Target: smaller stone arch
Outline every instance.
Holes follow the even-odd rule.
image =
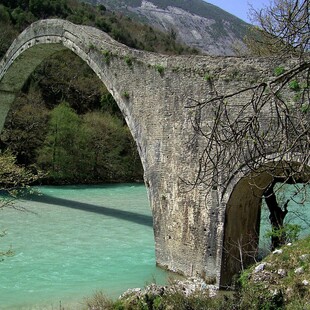
[[[220,287],[231,287],[235,275],[239,274],[242,269],[256,262],[257,255],[258,251],[262,201],[265,190],[275,179],[274,175],[268,171],[268,162],[255,172],[245,168],[234,176],[231,180],[222,198],[222,202],[225,207],[223,240],[220,279]],[[303,165],[299,160],[300,156],[296,154],[289,154],[285,160],[280,158],[272,162],[272,166],[277,165],[277,175],[280,179],[287,167],[295,167],[294,171],[300,170],[300,174],[296,173],[294,176],[296,183],[306,183],[310,181],[310,166],[300,167]]]

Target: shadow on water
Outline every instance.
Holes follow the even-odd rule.
[[[107,207],[90,204],[61,198],[49,196],[50,195],[34,195],[23,197],[23,200],[34,201],[36,202],[50,204],[74,209],[79,210],[101,214],[106,216],[118,218],[122,220],[130,221],[138,224],[147,226],[152,227],[153,225],[152,216],[145,215],[133,212],[115,209]]]

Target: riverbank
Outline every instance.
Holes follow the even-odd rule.
[[[177,281],[167,286],[162,286],[153,284],[145,287],[144,289],[135,289],[129,290],[120,296],[119,300],[111,301],[99,292],[86,300],[86,308],[89,310],[97,310],[101,309],[110,310],[122,309],[123,310],[203,310],[225,310],[229,309],[240,310],[282,309],[293,310],[306,310],[310,309],[310,236],[291,244],[289,244],[275,251],[269,255],[262,261],[244,271],[236,282],[234,292],[218,291],[215,286],[206,284],[203,280],[192,278],[182,281]]]

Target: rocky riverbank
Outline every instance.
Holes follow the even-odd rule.
[[[242,310],[280,309],[295,310],[303,310],[310,309],[310,236],[304,239],[285,246],[275,251],[269,255],[262,261],[243,272],[236,283],[236,291],[227,293],[218,291],[216,286],[212,285],[207,285],[203,280],[195,278],[173,281],[170,285],[162,286],[154,284],[149,285],[144,288],[139,288],[127,290],[117,301],[110,301],[106,299],[100,304],[99,299],[104,295],[97,295],[97,299],[98,303],[88,303],[88,309],[91,310],[103,309],[108,310],[178,310],[225,310],[229,309]]]

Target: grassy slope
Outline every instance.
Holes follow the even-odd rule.
[[[285,305],[285,309],[310,309],[310,236],[291,245],[284,246],[278,254],[271,254],[265,258],[262,262],[252,267],[243,273],[240,279],[242,287],[242,304],[244,308],[251,307],[250,309],[282,309]],[[261,307],[265,304],[265,308]]]

